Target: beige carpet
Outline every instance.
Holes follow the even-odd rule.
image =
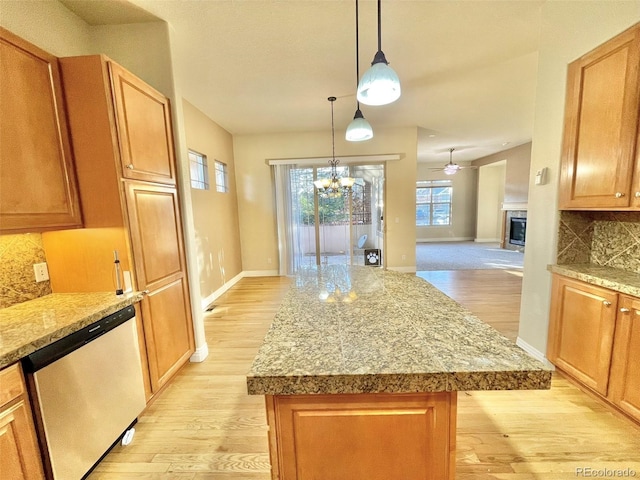
[[[499,248],[499,243],[452,242],[439,242],[435,243],[419,243],[416,247],[416,271],[464,270],[493,269],[511,269],[522,270],[524,253]]]

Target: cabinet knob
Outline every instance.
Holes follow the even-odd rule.
[[[623,308],[625,307],[621,308],[620,307],[620,312],[622,313],[626,313],[630,312],[630,309],[628,308]]]
[[[126,167],[131,170],[134,169],[134,165],[132,164],[128,164]],[[617,197],[617,194],[616,195]]]
[[[615,194],[615,198],[621,198],[625,196],[625,193],[621,192],[616,192]]]
[[[606,307],[610,307],[612,304],[611,302],[607,301],[603,301],[603,305]]]
[[[147,295],[151,292],[149,291],[151,290],[147,289],[143,291],[142,292],[143,295]]]
[[[640,191],[636,191],[635,193],[635,197],[638,198],[640,198]]]

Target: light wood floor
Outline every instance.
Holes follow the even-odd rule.
[[[127,447],[116,446],[90,476],[90,480],[160,479],[269,480],[269,461],[263,398],[246,395],[245,374],[289,284],[286,278],[244,278],[217,301],[217,308],[207,316],[206,329],[210,355],[203,363],[187,365],[140,419],[133,443]],[[640,478],[640,429],[615,415],[562,377],[555,376],[551,391],[463,392],[459,395],[457,480],[558,480],[582,478],[575,473],[577,468],[608,469],[631,468]],[[513,339],[517,330],[521,278],[505,271],[479,270],[475,271],[429,272],[429,281]]]

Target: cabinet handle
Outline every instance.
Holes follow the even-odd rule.
[[[623,308],[625,307],[621,308],[620,307],[620,312],[622,313],[626,313],[630,312],[630,309],[628,308]]]
[[[603,305],[606,307],[610,307],[612,304],[611,302],[607,301],[603,301]]]
[[[134,165],[132,164],[128,164],[126,167],[131,170],[134,169]]]
[[[150,292],[151,291],[147,289],[143,291],[142,292],[143,295],[148,295]]]
[[[625,193],[621,192],[616,192],[615,194],[615,198],[621,198],[625,196]]]

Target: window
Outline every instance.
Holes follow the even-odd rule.
[[[215,171],[216,187],[216,191],[221,192],[228,192],[228,180],[227,165],[217,160],[215,162]]]
[[[416,226],[430,226],[451,225],[451,210],[452,184],[451,180],[434,180],[432,181],[421,181],[417,182],[416,199]]]
[[[207,159],[206,155],[190,150],[188,152],[190,164],[190,168],[191,188],[196,189],[209,190],[209,183]]]

